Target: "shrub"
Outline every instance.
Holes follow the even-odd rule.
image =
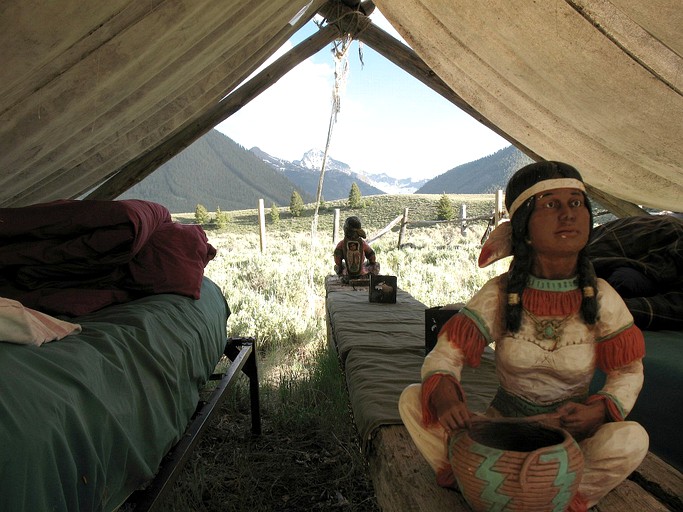
[[[209,220],[210,220],[208,210],[201,204],[197,204],[195,211],[195,220],[197,224],[204,225],[208,224]]]
[[[454,209],[449,197],[444,193],[443,193],[439,200],[437,204],[437,220],[452,220],[454,217]]]
[[[353,182],[349,193],[348,202],[348,206],[351,208],[360,208],[362,205],[362,198],[360,190],[357,184]]]
[[[276,225],[279,223],[280,217],[279,210],[275,203],[273,203],[271,207],[270,213],[271,221],[272,224]]]
[[[229,213],[221,211],[220,207],[217,208],[214,220],[215,225],[219,229],[224,229],[230,221]]]
[[[295,189],[292,193],[290,203],[290,211],[293,217],[300,217],[304,209],[304,204],[302,199],[299,193]]]

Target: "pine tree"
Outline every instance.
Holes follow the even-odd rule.
[[[229,214],[226,212],[221,211],[220,207],[217,208],[214,221],[218,229],[224,229],[227,225],[230,219]]]
[[[304,209],[304,204],[302,199],[299,193],[295,189],[292,193],[290,203],[290,211],[293,217],[300,217]]]
[[[271,223],[275,225],[279,224],[280,217],[279,210],[275,203],[272,203],[271,209],[270,211]]]
[[[209,221],[209,214],[206,208],[201,204],[197,204],[195,210],[195,219],[196,223],[202,225],[206,225]]]
[[[360,190],[356,182],[353,182],[349,193],[348,202],[348,206],[352,208],[360,208],[362,205],[362,198]]]
[[[444,193],[443,193],[438,202],[437,207],[437,219],[442,220],[452,220],[454,217],[454,210],[451,202],[449,197]]]

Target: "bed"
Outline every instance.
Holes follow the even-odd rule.
[[[114,510],[134,491],[154,476],[164,456],[181,437],[196,409],[200,389],[212,373],[226,346],[226,321],[229,311],[221,290],[212,282],[204,277],[199,300],[172,294],[159,294],[116,305],[73,319],[82,326],[82,332],[41,346],[0,343],[0,469],[0,510],[33,511]]]
[[[0,511],[109,511],[134,502],[136,511],[153,508],[169,487],[228,388],[240,373],[247,373],[252,400],[252,431],[259,432],[258,386],[253,339],[226,337],[226,324],[230,311],[221,289],[202,274],[205,266],[215,253],[200,226],[183,226],[172,222],[167,210],[158,204],[141,201],[88,202],[62,201],[17,209],[0,209],[0,428]],[[12,320],[28,318],[26,331],[31,335],[35,318],[44,330],[35,330],[37,339],[13,337]],[[199,401],[200,391],[210,378],[221,380],[208,400]],[[224,354],[232,361],[221,376],[213,373]],[[56,336],[41,338],[54,326],[69,326]]]
[[[683,219],[673,214],[619,218],[595,227],[587,248],[598,276],[607,280],[621,295],[634,318],[634,322],[642,329],[645,337],[646,355],[643,362],[645,375],[643,387],[629,418],[639,422],[646,428],[650,436],[650,450],[679,470],[683,470],[683,445],[678,430],[683,422],[683,411],[680,406],[679,392],[683,387]],[[593,387],[597,389],[605,377],[598,374]]]

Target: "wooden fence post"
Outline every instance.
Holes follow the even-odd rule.
[[[403,217],[399,234],[398,245],[397,247],[400,249],[403,243],[403,240],[405,236],[407,223],[408,221],[408,213],[409,209],[410,208],[406,207],[403,213]]]
[[[334,244],[336,245],[339,239],[339,227],[340,215],[340,211],[339,207],[334,209],[333,230],[332,239]]]
[[[461,235],[466,237],[467,233],[467,208],[465,203],[462,203],[461,206]]]
[[[502,218],[503,214],[503,190],[497,190],[495,198],[494,222],[494,227],[498,226]]]
[[[266,241],[265,218],[264,199],[259,199],[258,204],[259,225],[260,237],[260,249],[261,253],[264,253],[266,249]]]

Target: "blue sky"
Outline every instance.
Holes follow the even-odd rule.
[[[353,170],[375,174],[384,173],[396,178],[432,178],[456,166],[488,155],[510,144],[367,46],[362,44],[363,64],[359,56],[359,43],[354,40],[348,54],[349,70],[338,117],[333,129],[330,156],[351,166]],[[216,128],[247,149],[257,146],[271,155],[289,160],[298,160],[308,149],[324,149],[327,139],[334,75],[334,62],[330,46],[298,66],[279,81]],[[318,28],[311,22],[278,52],[278,57]],[[377,10],[371,16],[375,23],[395,36],[399,37]]]

